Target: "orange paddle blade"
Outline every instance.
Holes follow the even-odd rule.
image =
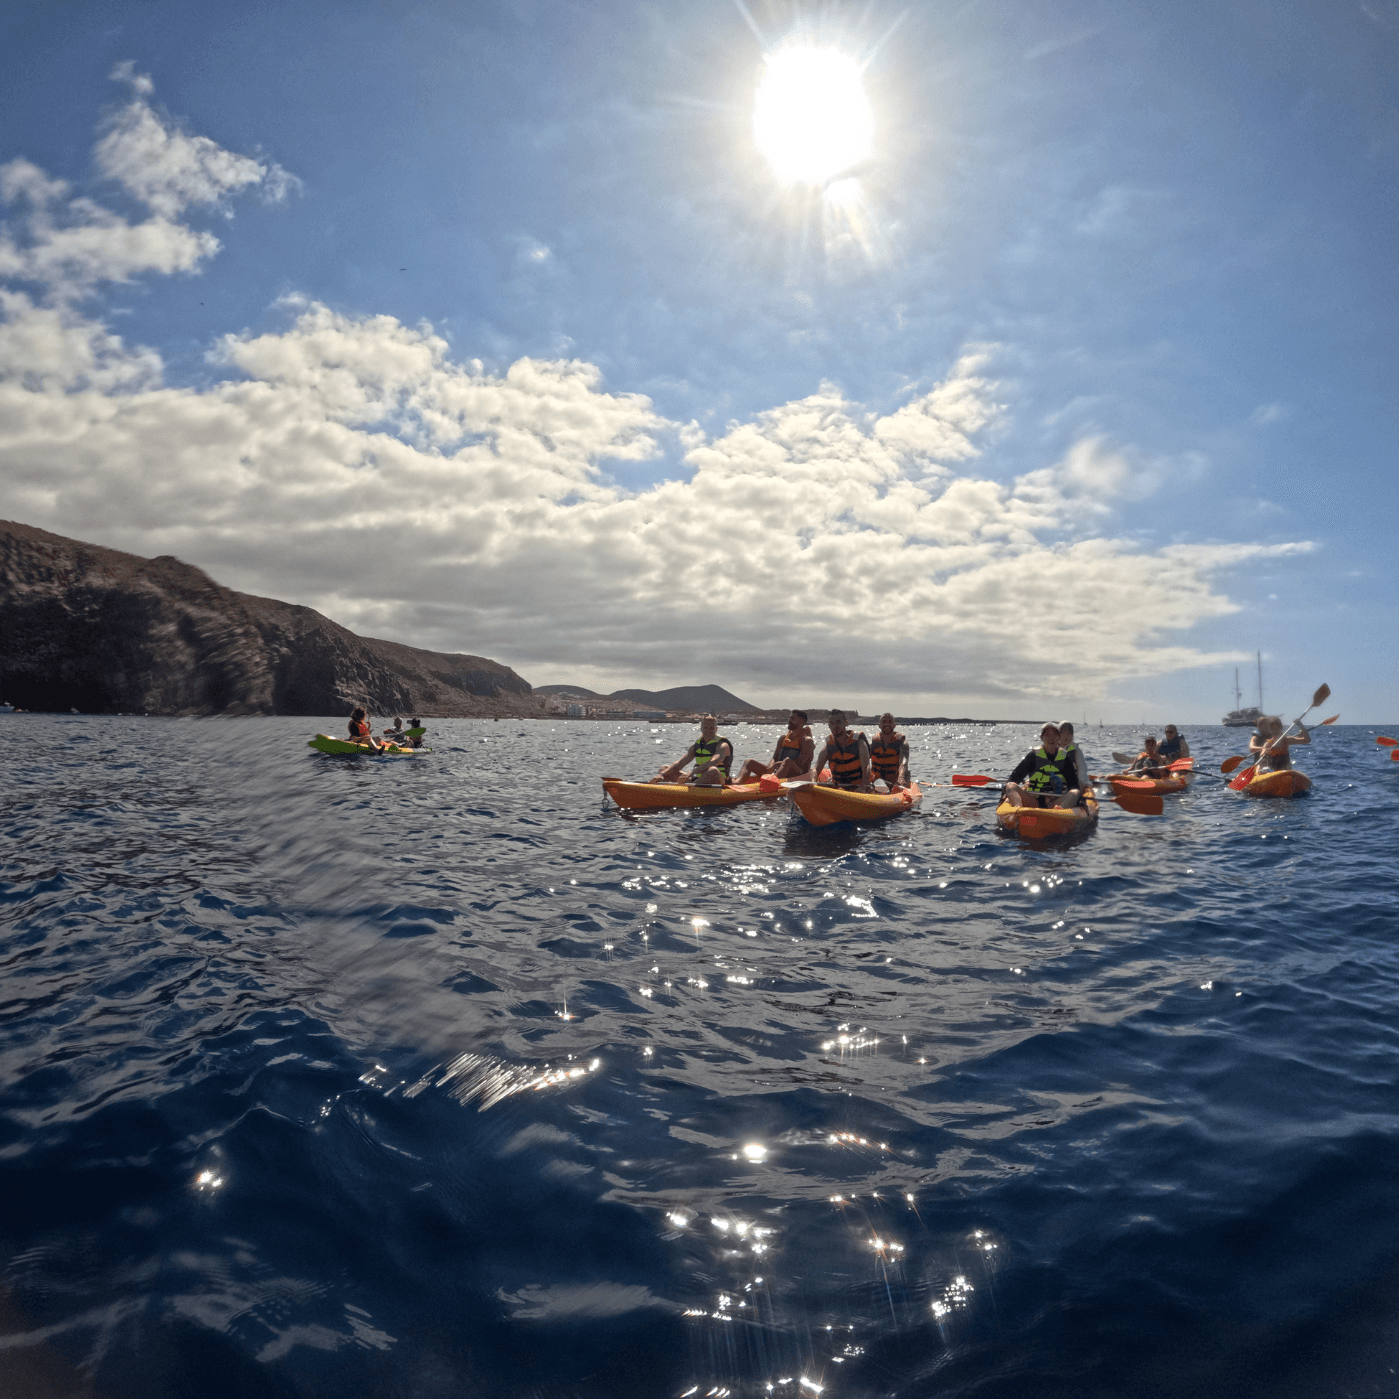
[[[1221,773],[1233,773],[1241,764],[1248,760],[1241,756],[1235,756],[1225,760],[1220,766]]]
[[[1175,761],[1169,765],[1169,770],[1174,771],[1189,771],[1193,770],[1194,759],[1190,758],[1185,758]]]
[[[1390,756],[1391,760],[1395,761],[1399,761],[1399,749],[1395,749],[1391,751]]]
[[[980,787],[996,780],[990,776],[978,775],[952,774],[952,785],[957,786]]]
[[[1399,739],[1381,735],[1377,736],[1375,740],[1377,744],[1392,748],[1399,745]]]
[[[1148,815],[1162,815],[1164,811],[1164,800],[1159,794],[1144,795],[1133,792],[1120,792],[1113,800],[1126,811],[1133,814]]]
[[[1340,716],[1339,713],[1321,721],[1317,727],[1330,725],[1336,723]]]
[[[1116,778],[1110,779],[1114,790],[1131,790],[1147,792],[1154,792],[1154,782],[1150,780],[1136,780]]]
[[[1228,784],[1233,790],[1243,790],[1256,773],[1256,763],[1246,768]]]

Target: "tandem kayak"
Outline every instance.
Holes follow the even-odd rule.
[[[377,753],[366,745],[339,739],[323,734],[318,734],[313,739],[308,741],[308,746],[327,754],[338,755],[395,756],[415,756],[431,752],[430,748],[415,748],[391,744],[382,744]]]
[[[783,794],[783,784],[773,779],[726,786],[701,786],[685,783],[635,782],[605,776],[602,780],[604,790],[621,808],[629,810],[649,810],[716,806],[725,807]]]
[[[1109,774],[1106,779],[1112,786],[1115,793],[1119,790],[1118,783],[1127,784],[1121,790],[1142,792],[1171,793],[1185,790],[1189,784],[1191,773],[1184,771],[1167,778],[1148,778],[1128,773]],[[1140,785],[1148,782],[1152,785],[1148,787]]]
[[[862,792],[809,782],[804,782],[791,785],[791,794],[796,807],[809,824],[817,827],[850,820],[880,820],[913,809],[921,803],[922,792],[916,783],[892,793]]]
[[[1255,797],[1284,798],[1301,795],[1310,790],[1313,781],[1304,773],[1291,768],[1263,773],[1258,773],[1242,784],[1237,779],[1229,784],[1231,788],[1242,791],[1246,796]]]
[[[1036,839],[1088,830],[1097,822],[1100,804],[1092,797],[1086,795],[1078,806],[1064,808],[1058,807],[1041,808],[1015,805],[1005,800],[1001,801],[996,810],[996,818],[1001,827],[1009,832]]]

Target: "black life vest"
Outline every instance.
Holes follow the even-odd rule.
[[[1028,777],[1025,784],[1029,790],[1039,793],[1062,793],[1077,785],[1076,765],[1072,751],[1060,750],[1051,759],[1042,747],[1033,752],[1035,767]]]

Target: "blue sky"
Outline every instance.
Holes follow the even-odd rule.
[[[1393,718],[1395,353],[1399,147],[1399,3],[806,5],[525,3],[489,5],[23,5],[0,66],[9,101],[0,179],[0,473],[7,517],[143,554],[177,553],[233,586],[310,604],[360,631],[503,659],[535,684],[573,679],[600,689],[717,681],[747,698],[929,713],[1061,713],[1141,723],[1214,721],[1229,703],[1233,671],[1263,650],[1268,705],[1296,713],[1325,679],[1346,722]],[[856,56],[876,122],[873,154],[853,172],[855,218],[817,187],[782,187],[753,139],[753,97],[768,60],[799,41]]]

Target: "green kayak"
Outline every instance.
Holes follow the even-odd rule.
[[[308,746],[328,754],[341,755],[396,756],[415,756],[431,753],[431,748],[415,748],[384,743],[376,753],[365,744],[339,739],[323,734],[318,734],[313,739],[308,741]]]

